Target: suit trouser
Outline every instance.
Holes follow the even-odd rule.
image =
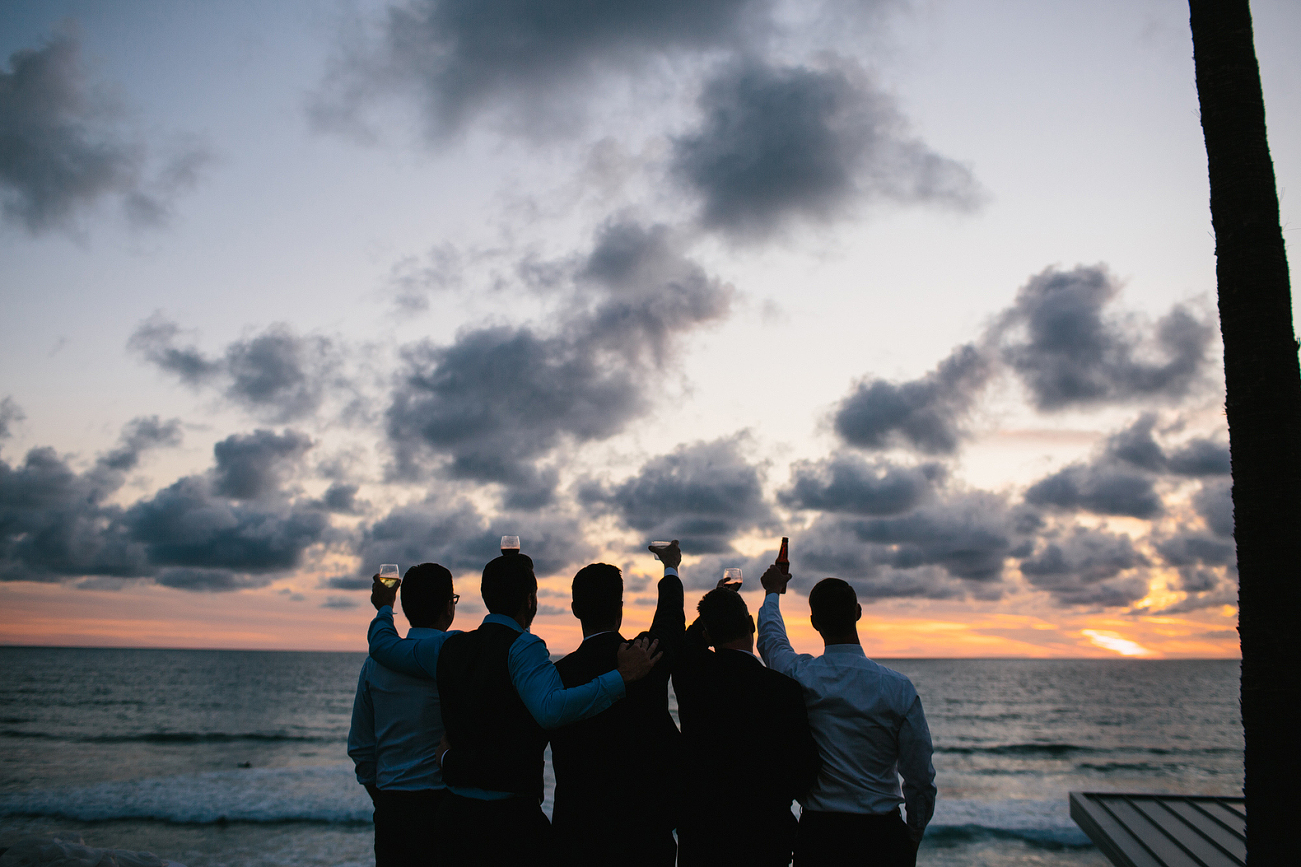
[[[378,790],[374,814],[376,867],[402,867],[435,863],[436,840],[434,834],[436,815],[444,797],[445,789],[412,791]]]
[[[794,867],[915,867],[918,844],[912,840],[906,824],[897,809],[887,814],[854,814],[804,810],[800,819],[794,854]]]
[[[435,823],[435,834],[442,849],[440,856],[441,863],[470,867],[554,867],[554,850],[551,825],[537,801],[527,797],[515,797],[498,800],[483,800],[465,797],[449,792],[442,804]]]

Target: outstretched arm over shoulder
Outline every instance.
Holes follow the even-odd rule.
[[[392,608],[386,605],[380,608],[367,630],[370,657],[388,669],[412,676],[427,679],[436,679],[438,650],[441,646],[441,638],[405,639],[399,636],[394,625]]]
[[[624,679],[618,670],[608,672],[585,684],[566,689],[558,671],[551,661],[544,640],[530,634],[522,634],[511,647],[508,662],[513,683],[520,697],[538,724],[549,730],[590,717],[604,710],[626,694]]]

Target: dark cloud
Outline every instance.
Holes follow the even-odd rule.
[[[73,229],[78,215],[105,198],[119,198],[127,217],[136,224],[155,225],[167,219],[173,196],[193,183],[207,156],[203,149],[190,145],[153,179],[145,178],[145,144],[123,134],[117,121],[118,107],[103,89],[92,86],[81,64],[79,43],[74,30],[64,29],[39,48],[20,50],[9,56],[9,72],[0,71],[0,189],[4,214],[33,234],[58,228]]]
[[[328,589],[355,591],[370,590],[373,584],[373,578],[369,575],[363,575],[345,576],[333,576],[321,579],[319,586]]]
[[[1149,564],[1146,559],[1136,548],[1128,536],[1092,529],[1076,527],[1067,535],[1044,542],[1029,556],[1020,561],[1020,570],[1032,586],[1049,592],[1059,604],[1113,607],[1130,605],[1148,594],[1146,577],[1130,573]]]
[[[973,596],[990,600],[1002,594],[1005,563],[1020,543],[1019,517],[1002,498],[989,493],[975,492],[956,495],[903,514],[885,517],[862,518],[825,514],[793,541],[798,551],[791,567],[809,578],[799,590],[806,593],[819,578],[829,574],[851,582],[864,600],[895,597],[950,598]]]
[[[313,445],[311,439],[302,433],[286,429],[281,435],[268,430],[257,430],[250,434],[233,435],[215,444],[214,451],[216,462],[212,482],[216,495],[238,500],[252,500],[266,498],[279,493],[285,473],[291,469]]]
[[[882,449],[895,445],[904,445],[926,454],[950,454],[957,450],[962,434],[962,424],[992,372],[990,358],[975,345],[967,344],[958,348],[934,370],[919,379],[897,384],[878,379],[861,382],[839,405],[834,416],[835,431],[849,444],[868,449]]]
[[[1080,267],[1065,272],[1052,267],[1033,277],[1019,292],[1014,304],[1001,318],[991,334],[1001,342],[1003,357],[1028,389],[1035,407],[1044,411],[1141,399],[1177,399],[1185,396],[1199,380],[1208,362],[1207,350],[1215,333],[1213,327],[1182,306],[1176,306],[1151,328],[1135,319],[1105,313],[1105,308],[1118,296],[1119,286],[1103,266]]]
[[[359,603],[355,600],[346,597],[336,596],[329,596],[321,605],[320,607],[332,609],[351,609],[359,607]]]
[[[769,525],[774,517],[764,496],[762,471],[742,454],[743,437],[737,436],[683,445],[671,452],[648,460],[633,477],[614,485],[588,483],[579,490],[583,503],[612,511],[628,527],[638,531],[647,539],[679,539],[684,549],[696,554],[711,554],[732,551],[731,539],[747,529]]]
[[[551,502],[558,477],[556,470],[538,463],[563,445],[599,441],[617,433],[648,409],[647,381],[673,358],[684,337],[692,329],[727,314],[732,289],[712,278],[678,250],[676,241],[665,227],[617,221],[599,231],[592,251],[573,266],[574,302],[548,332],[532,326],[479,328],[462,332],[449,347],[426,342],[408,347],[386,416],[388,436],[397,460],[397,474],[411,475],[429,455],[442,460],[438,467],[450,477],[503,484],[508,508],[536,508]]]
[[[397,562],[403,567],[423,562],[438,562],[453,572],[460,593],[477,592],[482,567],[490,560],[500,555],[500,538],[507,534],[520,536],[522,551],[532,557],[538,576],[555,574],[591,556],[595,552],[585,540],[577,520],[557,513],[530,515],[505,513],[496,515],[490,520],[470,503],[438,495],[422,501],[397,507],[364,529],[356,549],[364,574],[369,575],[383,562]]]
[[[229,343],[221,357],[209,357],[195,345],[179,346],[180,326],[156,313],[140,324],[129,340],[127,347],[191,387],[216,386],[234,403],[272,421],[287,421],[310,416],[318,410],[330,389],[349,389],[350,385],[341,373],[341,348],[326,337],[296,335],[285,325],[272,325],[261,334]]]
[[[7,439],[12,435],[11,426],[25,419],[25,413],[11,397],[7,396],[0,401],[0,440]]]
[[[364,128],[364,113],[380,97],[391,95],[412,96],[425,112],[429,137],[443,139],[480,114],[491,114],[535,135],[572,127],[582,113],[580,96],[586,84],[643,68],[648,59],[667,53],[709,50],[737,43],[750,22],[761,21],[768,0],[654,0],[637,3],[593,3],[576,0],[413,0],[387,7],[376,44],[348,46],[337,61],[310,110],[318,127],[355,133]]]
[[[894,515],[908,511],[933,497],[937,486],[943,483],[946,477],[946,469],[938,463],[928,463],[917,466],[900,466],[881,460],[870,462],[850,454],[839,454],[817,463],[804,461],[793,464],[791,485],[778,494],[782,503],[790,507],[863,515]]]
[[[49,448],[29,450],[23,463],[13,466],[0,460],[0,580],[63,580],[86,577],[149,578],[166,586],[198,590],[227,590],[266,585],[276,573],[298,567],[308,549],[331,539],[328,516],[308,503],[297,503],[267,489],[265,481],[277,472],[270,468],[252,483],[247,455],[228,453],[209,474],[188,476],[125,509],[108,502],[144,449],[176,442],[178,424],[145,417],[127,424],[118,446],[101,456],[90,469],[79,473]],[[247,482],[254,485],[260,500],[239,501],[222,493]],[[235,450],[258,440],[255,435],[225,440]]]
[[[843,64],[819,70],[800,66],[775,67],[752,57],[728,65],[704,85],[698,104],[703,118],[697,129],[674,140],[671,170],[676,178],[701,198],[701,223],[736,237],[764,237],[796,218],[825,221],[841,214],[859,201],[884,199],[899,202],[926,202],[968,208],[978,200],[978,188],[968,168],[939,155],[908,133],[907,124],[890,98],[873,87],[862,72]]]
[[[1165,472],[1192,477],[1230,474],[1229,445],[1204,438],[1195,438],[1169,450],[1158,443],[1152,434],[1157,421],[1155,413],[1144,413],[1130,427],[1111,436],[1108,440],[1106,448],[1107,455],[1153,473]]]
[[[1232,499],[1232,480],[1204,481],[1199,491],[1194,495],[1193,504],[1198,514],[1202,517],[1210,531],[1222,538],[1232,539],[1234,532],[1234,515]]]
[[[358,485],[336,481],[330,485],[321,500],[317,501],[317,506],[329,512],[341,514],[358,514],[364,510],[368,504],[357,500]]]
[[[1163,512],[1163,504],[1155,488],[1155,480],[1151,475],[1130,470],[1106,462],[1072,464],[1032,485],[1025,493],[1025,501],[1030,504],[1070,511],[1083,510],[1100,514],[1125,516],[1147,519],[1154,518]]]

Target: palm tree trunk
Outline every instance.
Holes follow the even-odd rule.
[[[1280,225],[1275,179],[1267,142],[1264,107],[1247,0],[1190,0],[1196,79],[1209,167],[1211,213],[1216,241],[1218,299],[1225,356],[1226,404],[1230,436],[1236,542],[1239,571],[1239,629],[1242,653],[1241,702],[1245,739],[1245,792],[1248,816],[1248,862],[1251,866],[1292,864],[1301,842],[1296,839],[1301,778],[1301,716],[1301,568],[1297,560],[1301,531],[1301,379],[1293,328],[1288,268]]]

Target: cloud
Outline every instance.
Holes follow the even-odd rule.
[[[1002,357],[1026,386],[1037,410],[1046,411],[1143,399],[1174,400],[1185,396],[1198,383],[1208,361],[1207,354],[1215,329],[1183,306],[1175,306],[1151,328],[1135,318],[1104,314],[1104,308],[1118,296],[1119,286],[1103,266],[1080,266],[1066,272],[1049,267],[1022,286],[1012,307],[1004,313],[991,333],[1001,344]]]
[[[743,434],[711,441],[681,445],[672,452],[648,460],[633,477],[614,485],[589,482],[580,487],[579,497],[587,505],[601,508],[616,514],[623,524],[643,534],[648,539],[680,539],[683,549],[694,554],[713,554],[731,551],[731,539],[745,530],[770,524],[773,518],[770,506],[764,498],[762,468],[751,463],[742,452]]]
[[[1234,533],[1234,517],[1231,480],[1205,481],[1194,496],[1193,503],[1198,514],[1202,517],[1210,531],[1222,538],[1231,539]]]
[[[900,466],[881,460],[869,462],[853,455],[841,453],[817,463],[802,461],[793,465],[791,485],[779,493],[779,499],[785,505],[798,508],[863,515],[894,515],[908,511],[933,497],[937,486],[943,483],[946,477],[946,469],[938,463],[928,463],[917,466]]]
[[[321,579],[319,586],[323,588],[341,590],[355,591],[370,590],[373,584],[373,579],[368,575],[351,576],[345,575],[343,576],[333,576]]]
[[[507,534],[520,536],[522,551],[531,557],[539,576],[555,574],[593,555],[594,551],[585,539],[578,521],[558,512],[531,514],[500,513],[489,519],[468,501],[453,499],[440,494],[418,502],[399,506],[364,528],[355,550],[361,562],[363,573],[369,576],[381,562],[397,562],[403,567],[422,562],[438,562],[453,572],[459,588],[477,588],[483,565],[500,554],[500,538]]]
[[[285,472],[296,464],[313,444],[310,438],[302,433],[287,429],[281,434],[261,429],[245,435],[233,435],[215,444],[214,451],[216,466],[213,472],[213,489],[216,494],[238,500],[252,500],[265,498],[278,494]]]
[[[258,434],[232,437],[217,445],[217,464],[209,473],[187,476],[126,508],[108,502],[144,449],[176,443],[180,425],[151,417],[136,419],[125,426],[118,445],[99,457],[86,472],[78,472],[50,448],[30,449],[21,465],[0,461],[0,580],[56,581],[87,577],[150,578],[167,587],[214,591],[266,586],[277,574],[300,566],[306,551],[333,538],[328,516],[307,502],[295,502],[268,486],[280,471],[261,460],[249,446],[267,443]],[[239,499],[231,495],[256,494],[257,499]]]
[[[868,449],[883,449],[897,444],[911,447],[924,454],[950,454],[956,451],[963,434],[962,424],[992,372],[989,356],[975,345],[967,344],[956,349],[934,370],[919,379],[897,384],[878,379],[862,381],[838,406],[834,415],[835,431],[850,445]]]
[[[0,401],[0,440],[12,437],[12,426],[26,418],[25,413],[11,397],[7,396]]]
[[[648,410],[647,379],[671,362],[687,333],[728,313],[732,291],[679,252],[678,241],[667,228],[617,220],[599,230],[591,253],[571,263],[565,284],[572,289],[569,306],[550,330],[532,326],[492,326],[462,331],[451,345],[439,346],[427,341],[404,348],[404,367],[398,376],[386,415],[387,435],[395,453],[398,474],[412,475],[432,456],[443,473],[453,478],[502,484],[508,508],[537,508],[552,501],[558,476],[555,469],[538,463],[560,447],[607,439]]]
[[[330,485],[322,498],[315,502],[316,507],[333,513],[353,515],[361,513],[370,504],[357,500],[358,485],[336,481]]]
[[[1084,510],[1100,514],[1125,516],[1147,519],[1160,515],[1165,508],[1155,488],[1155,480],[1151,475],[1131,471],[1105,463],[1077,463],[1068,466],[1032,485],[1025,493],[1026,503],[1069,511]]]
[[[386,7],[377,40],[354,39],[339,55],[309,110],[319,129],[365,134],[365,111],[383,96],[410,96],[423,110],[430,140],[442,140],[485,114],[505,121],[515,129],[537,135],[572,129],[583,114],[582,99],[591,84],[644,68],[648,60],[665,54],[705,51],[738,43],[747,30],[761,25],[766,0],[655,0],[643,3],[588,3],[571,0],[415,0]]]
[[[1193,477],[1230,474],[1229,445],[1204,438],[1194,438],[1174,448],[1167,449],[1158,443],[1152,434],[1157,420],[1155,413],[1144,413],[1130,427],[1111,436],[1108,440],[1106,448],[1107,455],[1136,467],[1155,473],[1167,472],[1172,474]]]
[[[295,335],[285,324],[272,325],[260,334],[230,343],[220,357],[209,357],[194,345],[177,346],[181,331],[179,325],[156,313],[139,325],[128,341],[128,348],[164,371],[173,374],[190,387],[219,386],[230,401],[271,421],[282,422],[309,417],[318,410],[330,389],[347,389],[351,386],[341,374],[341,347],[326,337]]]
[[[859,201],[884,200],[971,208],[979,198],[977,186],[968,168],[931,151],[925,144],[909,135],[906,122],[891,99],[872,85],[862,71],[844,62],[821,69],[798,66],[774,66],[752,56],[726,65],[704,85],[698,102],[702,119],[697,129],[674,139],[670,173],[700,198],[700,223],[735,237],[763,238],[798,218],[824,222],[843,214]]]
[[[145,178],[146,148],[142,142],[123,134],[117,119],[120,113],[114,100],[88,80],[80,59],[80,45],[74,29],[67,28],[53,35],[41,48],[23,49],[10,55],[8,72],[0,71],[0,192],[5,217],[18,223],[33,235],[56,229],[74,229],[77,216],[105,198],[118,197],[129,220],[142,226],[166,222],[174,195],[193,184],[207,157],[205,149],[191,143],[152,179]]]
[[[1149,564],[1146,558],[1136,549],[1128,536],[1076,526],[1067,536],[1050,539],[1040,544],[1033,553],[1020,561],[1020,570],[1032,586],[1049,592],[1058,604],[1112,607],[1127,606],[1147,595],[1148,587],[1146,578],[1132,572]]]
[[[339,609],[343,610],[357,608],[360,603],[347,597],[335,596],[329,596],[321,605],[320,607],[331,609]]]

